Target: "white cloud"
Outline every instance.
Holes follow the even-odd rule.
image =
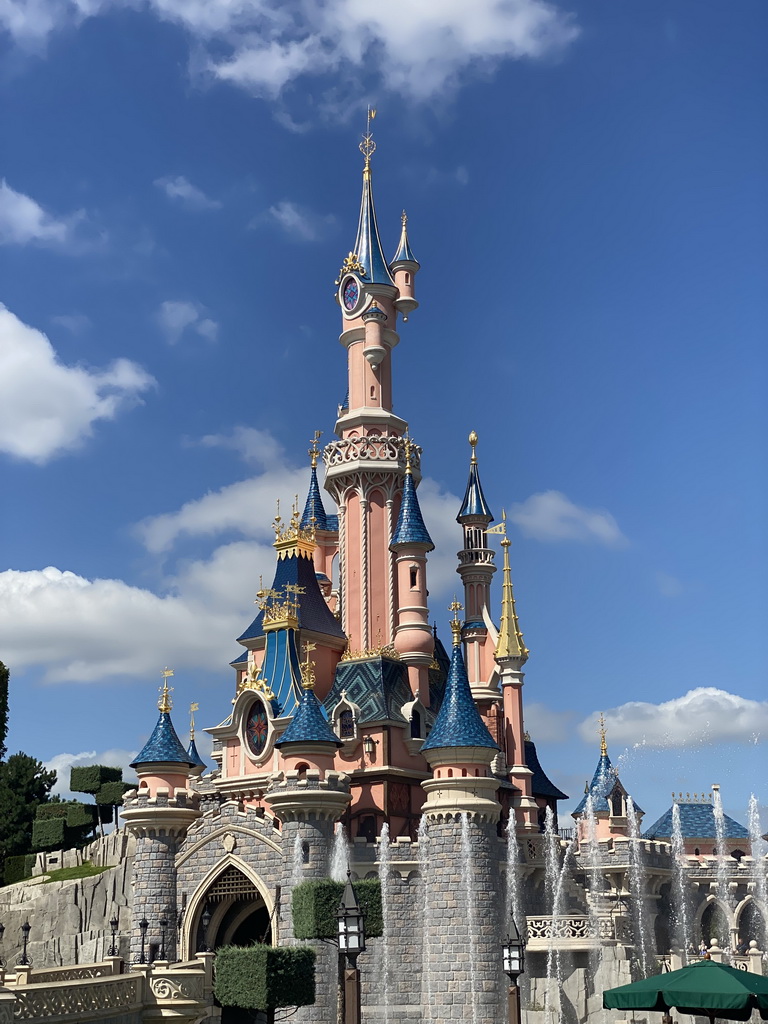
[[[56,770],[58,779],[52,789],[52,793],[58,795],[63,799],[75,798],[87,803],[92,802],[89,796],[69,790],[70,774],[71,768],[99,764],[123,769],[123,781],[130,783],[137,781],[136,773],[130,766],[130,762],[137,756],[138,752],[114,748],[98,753],[94,750],[73,754],[64,752],[54,756],[43,764],[47,771]]]
[[[604,712],[606,728],[610,741],[618,746],[646,746],[663,749],[700,747],[722,742],[735,743],[754,743],[768,733],[768,702],[751,700],[715,687],[700,687],[688,691],[685,695],[657,704],[645,702],[630,702]],[[598,714],[594,713],[579,725],[579,733],[584,741],[593,742],[598,729]]]
[[[288,200],[282,200],[268,209],[268,217],[281,228],[286,235],[298,241],[315,241],[324,236],[335,223],[335,218],[331,215],[319,215],[308,209]],[[259,222],[257,218],[251,225],[256,227]]]
[[[66,218],[59,219],[48,213],[32,198],[11,188],[4,179],[0,181],[0,244],[8,245],[13,244],[23,245],[31,243],[46,246],[63,246],[72,240],[77,226],[84,218],[84,212],[80,211]]]
[[[579,34],[573,18],[549,0],[449,0],[388,0],[387,4],[372,5],[366,0],[341,0],[322,3],[300,0],[288,7],[280,0],[149,0],[148,6],[159,18],[180,24],[205,51],[208,74],[267,98],[277,97],[285,87],[305,75],[333,75],[336,81],[354,82],[358,93],[361,74],[375,73],[378,91],[389,90],[422,100],[442,95],[470,72],[485,72],[504,60],[539,59],[561,52]],[[118,5],[131,6],[134,0],[8,0],[0,6],[0,25],[21,41],[44,40],[51,32]]]
[[[61,326],[74,335],[78,335],[83,333],[91,327],[91,320],[87,315],[78,313],[56,315],[51,317],[51,322],[57,326]]]
[[[247,462],[265,469],[278,466],[283,457],[284,450],[282,445],[268,432],[249,427],[236,426],[230,435],[206,435],[198,442],[201,446],[211,448],[220,448],[234,450]]]
[[[610,547],[622,547],[627,541],[613,516],[605,510],[591,509],[577,505],[560,492],[551,490],[530,496],[525,502],[511,506],[509,517],[520,529],[524,536],[545,542],[568,540],[597,543]]]
[[[184,176],[166,177],[155,180],[154,184],[165,192],[168,198],[182,203],[192,209],[199,210],[206,210],[217,209],[221,207],[221,202],[209,198],[201,189],[194,185]]]
[[[125,359],[118,359],[107,368],[100,370],[62,364],[45,334],[25,324],[0,303],[0,452],[41,464],[53,457],[78,446],[92,433],[93,425],[99,420],[113,419],[121,409],[138,401],[140,395],[155,383],[139,365]]]
[[[203,307],[196,303],[185,301],[163,301],[156,315],[157,321],[164,333],[169,344],[176,344],[186,332],[190,330],[209,341],[214,342],[218,337],[218,324],[206,315]]]

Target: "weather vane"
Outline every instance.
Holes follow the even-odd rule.
[[[161,674],[163,681],[163,685],[159,690],[161,695],[158,704],[158,709],[163,713],[168,713],[172,708],[172,703],[170,695],[174,688],[168,686],[168,679],[174,675],[174,671],[166,667]]]
[[[359,148],[365,159],[365,170],[369,169],[371,157],[376,150],[376,146],[371,129],[371,122],[376,118],[376,110],[371,108],[368,104],[367,113],[367,120],[366,131],[359,145]]]
[[[311,459],[311,467],[316,468],[318,460],[319,452],[320,451],[318,442],[322,434],[322,430],[316,430],[310,443],[310,449],[307,451]]]
[[[199,710],[199,704],[196,702],[192,702],[189,709],[190,715],[190,741],[194,741],[195,730],[194,713]]]
[[[607,755],[606,733],[604,716],[602,711],[599,716],[599,728],[601,743],[601,756]]]

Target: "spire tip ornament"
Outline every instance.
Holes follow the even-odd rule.
[[[601,756],[607,756],[607,751],[606,732],[604,716],[602,711],[599,716],[599,729],[601,744]]]
[[[476,451],[476,447],[478,443],[478,436],[476,431],[472,430],[469,435],[468,440],[472,450],[471,461],[472,465],[477,463]]]
[[[461,642],[461,624],[458,617],[458,612],[462,610],[463,606],[454,595],[454,599],[449,606],[449,610],[454,613],[450,623],[452,634],[453,645],[456,646]]]
[[[166,667],[161,674],[163,680],[163,684],[159,691],[161,695],[157,705],[158,709],[161,713],[169,713],[172,708],[172,701],[170,695],[174,688],[168,686],[168,678],[173,677],[174,671]]]
[[[359,144],[359,148],[365,159],[364,170],[364,175],[370,176],[370,159],[376,149],[376,143],[373,138],[373,134],[371,130],[371,122],[376,118],[376,109],[372,109],[368,104],[367,113],[367,120],[366,131]]]
[[[311,464],[311,469],[316,469],[320,452],[319,446],[318,442],[323,433],[322,430],[316,430],[310,442],[310,447],[307,454],[310,456]]]

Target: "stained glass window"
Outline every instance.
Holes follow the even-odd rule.
[[[269,719],[264,704],[260,699],[256,699],[249,709],[246,725],[246,737],[249,749],[257,757],[262,754],[266,746],[269,729]]]
[[[343,290],[343,300],[346,310],[353,310],[357,304],[359,297],[359,286],[355,279],[350,277],[345,282]]]

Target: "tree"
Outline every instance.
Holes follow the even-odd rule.
[[[8,705],[9,683],[9,670],[5,664],[0,661],[0,761],[4,760],[6,753],[6,741],[8,729]]]
[[[75,800],[64,801],[55,797],[48,802],[38,806],[32,829],[32,840],[35,850],[73,849],[81,847],[92,841],[97,811],[95,805],[87,805]]]
[[[81,792],[93,795],[98,811],[98,819],[101,835],[104,836],[103,825],[115,822],[117,809],[123,803],[123,794],[133,787],[122,782],[122,768],[100,765],[72,767],[70,775],[70,788],[72,792]]]
[[[3,860],[9,856],[28,853],[32,851],[32,824],[39,806],[48,801],[51,789],[57,778],[55,771],[46,771],[42,763],[34,758],[19,752],[0,765],[0,856]]]

